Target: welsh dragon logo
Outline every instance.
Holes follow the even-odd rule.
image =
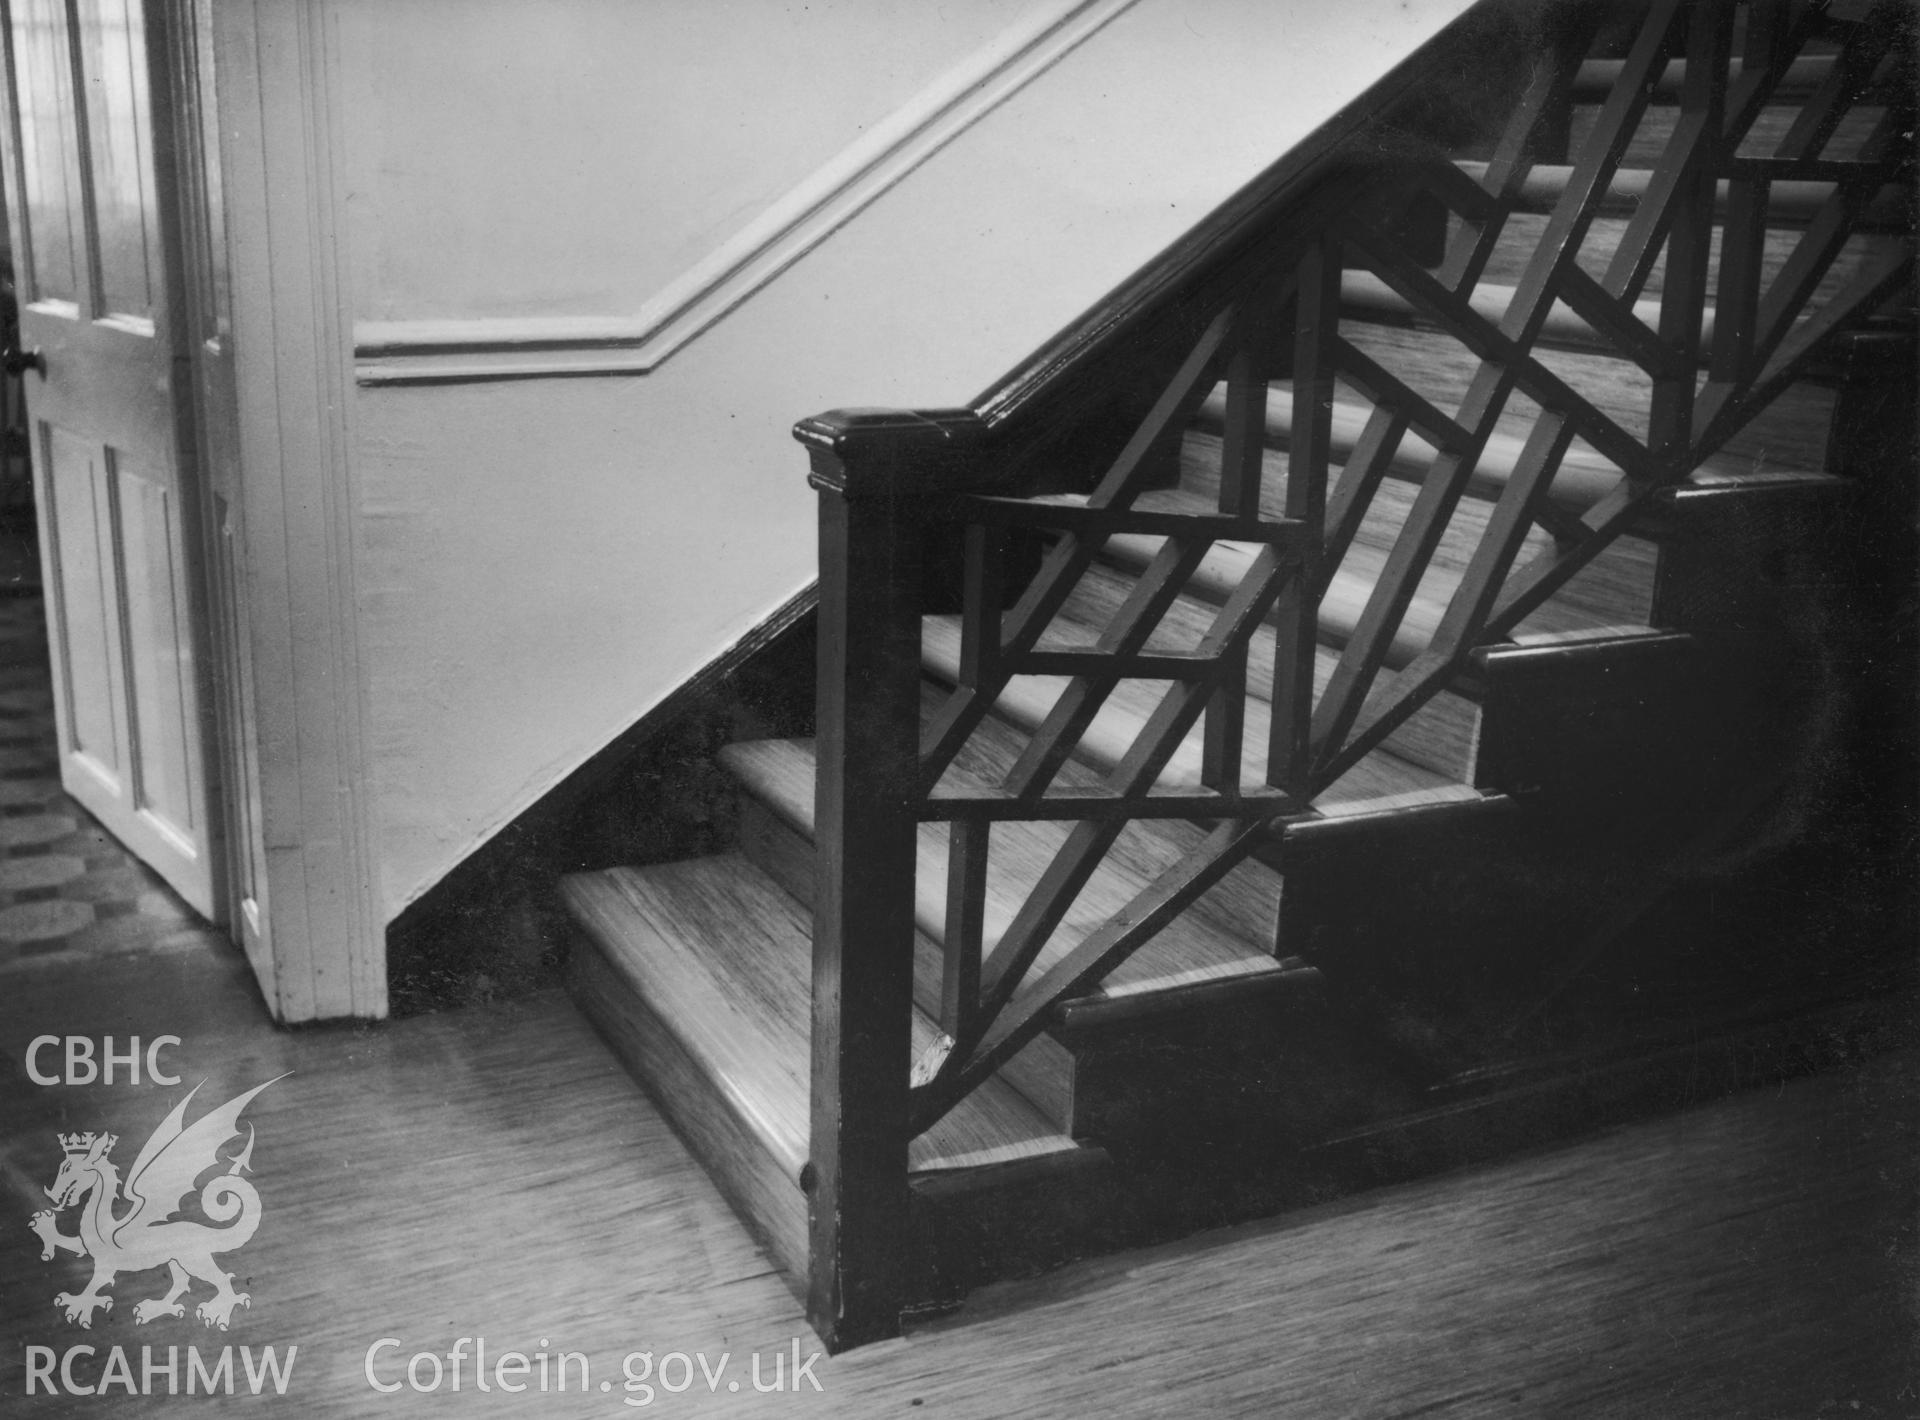
[[[87,1133],[58,1136],[65,1156],[52,1186],[44,1190],[55,1206],[35,1213],[29,1226],[43,1241],[42,1262],[63,1251],[93,1258],[94,1272],[84,1292],[58,1294],[54,1300],[69,1322],[90,1328],[95,1310],[111,1311],[114,1299],[104,1294],[120,1274],[169,1267],[171,1283],[165,1295],[140,1301],[132,1309],[137,1324],[185,1314],[181,1299],[195,1279],[215,1287],[215,1295],[197,1305],[196,1314],[206,1325],[227,1329],[234,1307],[251,1304],[248,1294],[234,1290],[232,1275],[214,1263],[214,1255],[234,1252],[253,1237],[262,1206],[256,1188],[239,1174],[249,1170],[254,1138],[250,1123],[244,1148],[224,1159],[218,1149],[239,1133],[239,1117],[249,1101],[284,1075],[260,1084],[185,1126],[185,1112],[199,1085],[181,1099],[139,1151],[123,1187],[129,1209],[115,1216],[123,1188],[117,1166],[109,1159],[116,1135]],[[217,1226],[174,1216],[194,1192],[202,1174],[224,1162],[229,1167],[197,1188],[201,1211]],[[57,1213],[84,1200],[77,1237],[58,1232]]]

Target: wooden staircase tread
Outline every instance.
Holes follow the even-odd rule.
[[[722,1088],[729,1102],[785,1169],[796,1187],[808,1156],[811,1031],[811,922],[807,911],[749,862],[733,854],[571,875],[560,883],[563,898],[619,975],[639,991]],[[909,1147],[911,1172],[972,1167],[1081,1151],[1012,1089],[998,1079],[988,1081]],[[934,1023],[915,1011],[911,1059],[901,1061],[903,1071],[939,1037]]]
[[[1577,631],[1547,633],[1518,632],[1507,638],[1513,645],[1530,648],[1577,645],[1596,642],[1646,642],[1671,640],[1675,633],[1641,624],[1590,625]]]
[[[1577,441],[1568,452],[1552,487],[1552,500],[1570,512],[1582,513],[1614,489],[1622,475],[1620,469]],[[1525,438],[1501,431],[1490,436],[1468,486],[1467,495],[1485,499],[1496,498],[1516,467]],[[1708,460],[1689,480],[1727,483],[1821,476],[1815,467],[1779,467],[1777,455],[1773,465],[1757,464],[1751,457],[1720,455]],[[1345,463],[1372,413],[1370,406],[1337,397],[1332,408],[1330,427],[1333,461]],[[1425,474],[1436,451],[1431,444],[1409,430],[1388,470],[1393,478],[1417,483]],[[1267,439],[1283,445],[1291,436],[1291,390],[1277,383],[1270,391],[1266,417]],[[1224,415],[1224,392],[1218,388],[1207,396],[1197,412],[1201,426],[1217,432]]]
[[[1572,512],[1584,512],[1611,491],[1623,474],[1617,466],[1576,444],[1567,454],[1550,490],[1553,501]],[[1470,497],[1496,498],[1511,476],[1526,440],[1519,434],[1497,432],[1489,437],[1466,490]],[[1330,434],[1334,461],[1343,464],[1362,434],[1372,407],[1337,397],[1332,408]],[[1424,478],[1437,449],[1411,430],[1403,438],[1388,471],[1391,477],[1417,482]],[[1291,439],[1292,396],[1289,385],[1274,384],[1270,390],[1266,408],[1266,438],[1282,445]],[[1198,423],[1216,433],[1223,425],[1225,410],[1224,386],[1211,391],[1198,409]]]
[[[1109,539],[1107,561],[1094,563],[1082,577],[1040,643],[1040,649],[1079,649],[1085,647],[1100,627],[1109,623],[1135,585],[1137,571],[1151,561],[1165,539],[1124,535]],[[1241,581],[1260,550],[1257,544],[1225,542],[1214,544],[1182,594],[1166,609],[1145,648],[1148,652],[1191,650],[1211,627],[1219,607]],[[1255,699],[1271,701],[1276,640],[1269,621],[1248,643],[1247,693]],[[1342,638],[1325,625],[1315,651],[1315,694],[1321,693],[1337,662]],[[1147,495],[1157,504],[1161,495]]]
[[[716,935],[741,955],[780,956],[793,929],[791,903],[723,879],[703,860],[693,865],[665,865],[646,875],[627,867],[566,876],[559,885],[564,902],[615,967],[671,1021],[680,1037],[796,1183],[808,1157],[808,1063],[803,1031],[752,991],[730,995],[716,966],[701,949]]]
[[[1817,469],[1824,464],[1826,449],[1823,436],[1835,393],[1831,385],[1803,378],[1779,393],[1740,434],[1705,458],[1697,471],[1737,476],[1764,469]],[[1464,398],[1478,363],[1454,348],[1438,359],[1432,330],[1419,324],[1354,322],[1346,330],[1351,343],[1375,361],[1407,379],[1443,409],[1454,410]],[[1653,388],[1651,376],[1637,364],[1600,351],[1565,346],[1536,348],[1537,361],[1633,439],[1644,439]],[[1537,421],[1540,407],[1518,390],[1506,401],[1484,461],[1487,497],[1510,478],[1521,447]],[[1575,466],[1595,470],[1600,475],[1588,491],[1611,491],[1605,480],[1619,476],[1593,447],[1576,437],[1568,453]],[[1368,410],[1367,399],[1344,385],[1336,388],[1335,401]],[[1572,510],[1580,499],[1560,500]]]
[[[816,852],[810,831],[794,825],[786,816],[742,781],[733,834],[736,850],[806,909],[811,910],[817,888],[815,880]],[[1074,1104],[1075,1061],[1071,1053],[1050,1035],[1042,1034],[1001,1066],[998,1074],[1065,1132],[1071,1132]],[[932,1021],[940,1018],[944,985],[944,953],[941,944],[916,927],[913,944],[913,1003]],[[1104,999],[1104,993],[1096,993],[1092,1000]]]
[[[1521,631],[1550,633],[1644,619],[1649,614],[1657,548],[1643,538],[1623,535],[1606,548],[1547,603],[1519,625]],[[1486,531],[1493,505],[1480,499],[1461,498],[1434,550],[1431,567],[1415,597],[1415,606],[1430,604],[1427,625],[1453,593]],[[1197,511],[1217,505],[1222,455],[1220,436],[1191,428],[1183,436],[1180,457],[1180,488],[1144,494],[1142,504],[1156,507],[1156,500],[1180,498]],[[1353,539],[1355,545],[1382,556],[1392,548],[1419,494],[1420,484],[1389,478],[1377,487]],[[1351,624],[1378,571],[1355,563],[1344,579],[1336,570],[1334,610],[1328,617],[1329,629]],[[1283,506],[1291,462],[1285,448],[1269,447],[1263,457],[1261,499],[1262,511],[1275,516]],[[1523,561],[1552,547],[1552,538],[1537,526],[1529,531],[1518,558]],[[1345,634],[1332,638],[1343,645]]]
[[[1385,551],[1364,546],[1357,541],[1332,578],[1320,608],[1319,629],[1321,642],[1337,647],[1349,641],[1384,560]],[[1458,578],[1435,566],[1408,608],[1387,663],[1395,668],[1412,660],[1430,641]],[[1223,539],[1212,544],[1187,584],[1188,591],[1214,604],[1221,602],[1238,586],[1263,548],[1259,543]],[[1135,504],[1142,510],[1217,516],[1217,502],[1204,491],[1186,487],[1145,492]],[[1146,567],[1166,542],[1159,534],[1110,534],[1103,548],[1109,562],[1133,571]],[[1054,495],[1044,501],[1084,503],[1080,495]],[[1160,636],[1149,648],[1177,649]],[[1187,644],[1186,649],[1199,640],[1197,633]],[[1259,686],[1262,680],[1250,676],[1250,683]]]
[[[1779,180],[1769,184],[1768,218],[1773,225],[1804,224],[1813,220],[1834,191],[1835,184],[1829,181]],[[1566,164],[1534,164],[1520,186],[1515,210],[1539,213],[1549,212],[1566,188],[1573,166]],[[1911,222],[1906,210],[1909,196],[1900,184],[1888,183],[1869,200],[1857,221],[1860,229],[1901,230]],[[1598,210],[1613,213],[1632,210],[1648,193],[1655,173],[1652,168],[1622,166],[1615,171]],[[1483,186],[1488,164],[1477,160],[1457,160],[1455,166],[1464,174]],[[1729,184],[1724,178],[1716,184],[1715,216],[1724,216]]]
[[[1329,584],[1317,620],[1321,645],[1334,654],[1351,639],[1386,561],[1386,551],[1354,542]],[[1384,660],[1388,669],[1396,670],[1412,662],[1431,642],[1459,580],[1459,575],[1435,562],[1399,622]],[[1646,598],[1630,590],[1619,595],[1628,605],[1603,611],[1571,598],[1551,600],[1521,624],[1520,631],[1537,636],[1579,635],[1599,626],[1617,625],[1620,610],[1637,611]],[[1187,584],[1190,594],[1216,604],[1223,601],[1244,578],[1260,548],[1256,544],[1222,541],[1211,546]],[[1165,540],[1153,535],[1120,534],[1109,537],[1105,548],[1110,558],[1131,570],[1146,567]],[[1333,660],[1316,656],[1316,692],[1323,687]],[[1264,682],[1250,674],[1249,681],[1258,693]],[[1162,495],[1149,495],[1142,503],[1157,503]]]
[[[1832,54],[1804,53],[1792,60],[1773,84],[1771,103],[1802,102],[1812,96],[1821,81],[1829,74],[1836,59]],[[1575,104],[1603,103],[1624,69],[1623,59],[1591,59],[1581,62],[1569,96]],[[1668,61],[1650,87],[1650,96],[1654,102],[1676,103],[1683,91],[1687,61],[1680,58]],[[1727,67],[1727,86],[1738,86],[1746,67],[1738,58]],[[1880,91],[1869,85],[1865,93],[1875,95]],[[1892,67],[1888,64],[1881,66],[1882,71]]]
[[[1086,999],[1136,997],[1212,981],[1270,976],[1281,972],[1269,944],[1278,904],[1279,879],[1263,866],[1249,862],[1119,966]],[[1101,864],[1041,953],[1038,970],[1065,954],[1202,836],[1198,829],[1176,822],[1131,824]],[[809,839],[813,834],[816,763],[811,739],[737,741],[721,750],[721,762],[754,796]],[[996,825],[983,940],[991,948],[1067,834],[1064,824],[1045,822]],[[915,914],[920,931],[936,944],[944,939],[948,836],[943,824],[924,824],[918,832]],[[1021,742],[1009,728],[989,720],[969,743],[959,779],[978,785],[985,756],[1010,764]],[[1095,776],[1071,764],[1062,772],[1065,783],[1088,783]]]
[[[1597,642],[1637,642],[1667,639],[1673,634],[1640,621],[1611,621],[1584,611],[1526,621],[1505,640],[1520,646],[1541,647]],[[1222,568],[1218,582],[1196,578],[1189,582],[1190,592],[1205,596],[1201,605],[1192,594],[1181,597],[1168,609],[1147,648],[1152,651],[1163,637],[1167,650],[1188,648],[1213,621],[1213,606],[1231,591],[1242,564],[1233,569]],[[1063,610],[1086,624],[1078,628],[1079,638],[1112,614],[1134,583],[1124,572],[1096,563],[1085,575]],[[1275,644],[1271,631],[1253,637],[1248,646],[1248,694],[1257,699],[1270,700]],[[1336,645],[1323,642],[1315,648],[1315,696],[1322,692],[1340,656]],[[1042,643],[1065,645],[1072,622],[1063,619],[1061,636]],[[1244,545],[1224,544],[1227,558],[1242,557]],[[1471,693],[1464,689],[1439,691],[1441,700]],[[1121,559],[1127,566],[1142,565],[1132,556]]]
[[[1349,270],[1342,273],[1341,297],[1344,310],[1376,320],[1383,317],[1398,321],[1419,320],[1419,309],[1372,271]],[[1540,337],[1545,343],[1605,351],[1615,350],[1613,343],[1570,309],[1564,302],[1556,301],[1541,328]],[[1469,295],[1468,303],[1483,319],[1495,324],[1503,319],[1517,288],[1509,284],[1482,280]],[[1632,313],[1652,330],[1658,327],[1661,302],[1656,298],[1643,298],[1632,303]],[[1713,305],[1704,308],[1700,338],[1704,345],[1711,343],[1715,314]]]
[[[1445,774],[1414,764],[1382,749],[1367,755],[1316,800],[1313,806],[1323,813],[1377,800],[1429,796],[1438,801],[1478,795]],[[1079,757],[1103,769],[1112,770],[1134,743],[1165,690],[1162,682],[1122,681],[1109,696],[1079,742]],[[997,702],[997,712],[1025,729],[1037,728],[1070,682],[1058,676],[1017,676],[1010,683]],[[958,616],[923,617],[923,664],[948,683],[958,682],[960,633]],[[1267,703],[1251,699],[1246,703],[1242,783],[1264,784],[1271,713]],[[1203,727],[1198,723],[1171,757],[1157,784],[1168,791],[1199,788]],[[1089,638],[1098,635],[1092,628],[1084,629]]]
[[[1342,273],[1341,290],[1342,308],[1347,313],[1363,319],[1401,325],[1416,325],[1427,319],[1418,307],[1371,270],[1347,270]],[[1587,351],[1625,360],[1632,358],[1560,300],[1556,301],[1541,327],[1539,339],[1545,346]],[[1469,307],[1488,323],[1498,324],[1505,316],[1518,287],[1505,281],[1481,280],[1467,298]],[[1633,315],[1651,330],[1658,330],[1662,299],[1656,294],[1635,299],[1630,308]],[[1702,364],[1710,358],[1717,313],[1713,303],[1702,305],[1700,336]],[[1837,372],[1817,365],[1808,372],[1808,378],[1833,379]]]
[[[1515,285],[1524,280],[1525,272],[1552,219],[1548,214],[1522,210],[1513,213],[1505,220],[1479,281]],[[1880,231],[1858,231],[1844,243],[1815,288],[1810,309],[1815,309],[1857,275],[1864,264],[1890,241],[1904,234],[1905,228],[1890,228]],[[1603,279],[1607,256],[1623,240],[1632,218],[1624,215],[1601,215],[1594,218],[1576,259],[1583,270],[1597,279]],[[1765,230],[1759,255],[1762,284],[1775,280],[1802,240],[1802,228],[1776,225]],[[1635,299],[1653,299],[1664,293],[1664,265],[1656,263]],[[1902,320],[1898,299],[1871,318],[1910,326],[1911,319]],[[1718,246],[1709,254],[1707,290],[1717,290]],[[1817,359],[1805,378],[1828,378]],[[1550,347],[1540,353],[1553,355]]]
[[[1118,995],[1278,972],[1271,947],[1281,888],[1279,876],[1263,864],[1250,861],[1237,867],[1153,940],[1158,948],[1149,956],[1144,948],[1107,979],[1108,994]],[[1076,917],[1095,907],[1106,916],[1206,839],[1202,826],[1176,819],[1132,821],[1114,843],[1101,869],[1073,905]],[[1028,742],[1023,733],[997,716],[987,716],[959,752],[940,785],[945,789],[1001,786]],[[1062,765],[1055,782],[1064,789],[1089,789],[1101,786],[1102,774],[1072,758]],[[1041,844],[1049,850],[1066,836],[1066,825],[1051,823],[1030,825],[1046,832]],[[923,705],[929,714],[944,701],[947,691],[930,681],[924,685]],[[1190,944],[1181,923],[1190,923],[1203,939]]]
[[[1793,469],[1757,469],[1731,472],[1704,466],[1672,488],[1672,494],[1684,497],[1688,492],[1737,488],[1768,490],[1792,488],[1807,491],[1839,491],[1852,486],[1852,481],[1844,477],[1824,472]]]
[[[1456,688],[1440,692],[1389,736],[1382,748],[1402,759],[1470,783],[1478,745],[1479,709],[1473,698]],[[1188,650],[1198,645],[1245,565],[1226,566],[1236,555],[1236,547],[1223,547],[1208,566],[1220,574],[1217,584],[1209,574],[1167,608],[1148,643],[1147,650]],[[1083,646],[1092,627],[1110,624],[1135,584],[1130,569],[1097,562],[1087,570],[1062,609],[1059,634],[1050,631],[1042,644],[1050,647],[1064,641]],[[1246,686],[1250,697],[1271,703],[1277,638],[1271,622],[1255,631],[1247,646]],[[1323,639],[1314,646],[1314,684],[1316,697],[1327,687],[1342,654],[1332,639]]]

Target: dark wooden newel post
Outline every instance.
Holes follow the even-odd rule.
[[[814,927],[810,1164],[811,1256],[808,1317],[833,1351],[896,1334],[910,1283],[907,1166],[919,718],[921,545],[929,478],[943,463],[953,426],[939,418],[896,412],[838,411],[801,422],[794,433],[811,451],[811,483],[819,492],[820,579],[817,708],[817,852]]]

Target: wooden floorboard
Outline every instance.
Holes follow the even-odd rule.
[[[748,1357],[817,1349],[791,1295],[678,1140],[562,994],[372,1026],[281,1031],[268,1023],[236,952],[9,968],[0,989],[0,1043],[12,1065],[0,1125],[12,1226],[0,1227],[0,1394],[19,1415],[205,1413],[205,1399],[22,1397],[25,1346],[128,1345],[157,1344],[301,1346],[282,1412],[312,1416],[621,1413],[619,1359],[631,1351],[702,1353],[744,1382]],[[696,1366],[686,1394],[655,1393],[655,1409],[683,1415],[1244,1416],[1902,1416],[1915,1409],[1915,1054],[1905,1052],[1616,1129],[1594,1138],[992,1288],[903,1338],[816,1363],[821,1394],[710,1393]],[[73,1258],[43,1264],[25,1222],[59,1161],[55,1131],[112,1127],[133,1145],[202,1073],[208,1098],[290,1070],[250,1107],[263,1226],[233,1259],[253,1300],[225,1335],[177,1320],[136,1327],[121,1309],[84,1333],[59,1320],[51,1295],[81,1280]],[[474,1393],[374,1395],[362,1374],[368,1345],[399,1337],[378,1374],[391,1381],[413,1351],[445,1353],[462,1336],[485,1336],[490,1351],[582,1350],[613,1393]],[[35,1034],[180,1034],[181,1088],[31,1086],[19,1063]]]

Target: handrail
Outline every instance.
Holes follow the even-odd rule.
[[[908,1249],[907,1144],[1045,1028],[1058,1003],[1098,981],[1451,684],[1479,647],[1501,640],[1804,371],[1830,337],[1860,322],[1913,277],[1911,241],[1875,236],[1851,248],[1883,183],[1910,170],[1911,97],[1886,99],[1875,72],[1901,41],[1901,6],[1883,3],[1856,23],[1786,0],[1648,1],[1624,54],[1591,60],[1593,38],[1619,7],[1580,3],[1552,11],[1532,70],[1476,173],[1353,107],[965,409],[836,411],[799,424],[820,498],[821,593],[815,968],[812,1316],[836,1345],[891,1332]],[[1343,271],[1352,265],[1471,354],[1475,373],[1451,410],[1355,346],[1341,330]],[[1054,931],[1118,834],[1171,804],[1208,827],[1203,839],[1102,927],[1056,951]],[[950,833],[942,1043],[907,1070],[917,832],[942,821]],[[1315,673],[1320,604],[1388,478],[1413,457],[1425,465],[1371,593],[1320,683]],[[1014,676],[1063,675],[1066,688],[998,787],[943,789],[943,776]],[[1068,823],[1064,844],[996,942],[987,941],[982,909],[994,822],[1036,816]],[[1045,632],[1110,537],[1159,540],[1131,593],[1092,646],[1048,646]],[[1056,789],[1054,779],[1122,680],[1168,687],[1099,791]],[[1588,338],[1639,369],[1649,392],[1644,424],[1631,423],[1542,356],[1563,304]],[[1486,496],[1486,517],[1445,610],[1410,661],[1394,649],[1417,592],[1466,495]],[[1178,655],[1148,649],[1159,618],[1221,541],[1247,552],[1199,644]],[[1678,102],[1650,177],[1597,272],[1586,245],[1651,102],[1664,91]],[[1210,401],[1221,433],[1216,505],[1171,511],[1148,496],[1176,472],[1182,429]],[[1572,161],[1498,309],[1474,299],[1541,162]],[[921,725],[921,616],[957,599],[962,632],[957,685]],[[1764,260],[1772,180],[1817,168],[1826,190],[1777,270]],[[1776,89],[1801,109],[1767,165],[1740,146]],[[1491,487],[1476,469],[1519,395],[1531,402],[1531,429]],[[1268,391],[1277,380],[1292,386],[1285,477],[1267,466]],[[1598,484],[1576,507],[1548,496],[1577,439],[1600,455],[1577,460]],[[1337,386],[1359,391],[1371,413],[1336,459],[1331,414]],[[1590,130],[1567,152],[1568,105],[1607,79]],[[1200,735],[1197,781],[1162,777],[1189,734]],[[1389,81],[1396,102],[1417,100],[1430,54]],[[1826,151],[1848,109],[1871,98],[1847,154]],[[1249,686],[1250,645],[1273,637],[1272,682]],[[1443,214],[1445,241],[1423,243],[1409,221]],[[1724,255],[1709,282],[1716,219]]]

